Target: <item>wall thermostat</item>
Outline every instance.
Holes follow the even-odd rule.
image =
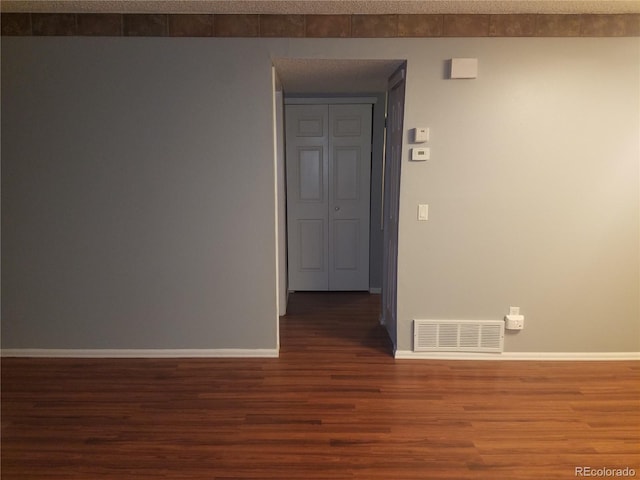
[[[412,148],[411,155],[411,160],[414,161],[425,161],[429,159],[430,157],[430,149],[428,148]]]
[[[429,140],[429,128],[419,127],[412,129],[412,135],[413,143],[421,143],[428,142]]]

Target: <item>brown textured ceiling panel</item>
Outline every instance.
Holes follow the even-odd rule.
[[[399,14],[454,13],[559,13],[565,14],[578,13],[610,14],[615,13],[640,13],[640,1],[636,0],[443,0],[372,0],[368,1],[318,0],[3,0],[0,5],[3,12],[32,12],[115,13],[214,13],[237,14]]]

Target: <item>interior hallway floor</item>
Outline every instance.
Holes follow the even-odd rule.
[[[221,480],[252,479],[370,480],[505,479],[549,479],[576,478],[576,468],[632,468],[640,475],[640,362],[544,362],[395,360],[384,328],[378,322],[379,296],[362,293],[295,293],[290,296],[289,314],[281,319],[281,351],[278,359],[83,359],[7,358],[2,359],[2,479],[176,479]]]

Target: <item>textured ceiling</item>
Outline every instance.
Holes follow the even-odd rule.
[[[226,14],[241,13],[274,14],[373,14],[396,13],[586,13],[640,13],[640,0],[634,0],[476,0],[371,0],[367,1],[319,0],[3,0],[0,4],[2,11],[11,12],[62,12],[165,13],[222,13]]]
[[[274,58],[272,60],[284,89],[287,94],[321,92],[325,94],[370,93],[386,91],[388,79],[403,62],[402,60],[347,60]]]

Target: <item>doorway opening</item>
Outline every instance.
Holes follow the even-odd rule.
[[[383,273],[387,248],[383,230],[386,205],[392,194],[399,194],[398,189],[385,193],[385,125],[387,114],[387,95],[390,80],[406,60],[367,60],[274,58],[275,159],[277,175],[276,188],[278,224],[277,231],[278,255],[278,315],[286,314],[288,297],[290,291],[347,290],[367,291],[372,294],[383,294]],[[354,215],[345,215],[347,200],[362,196],[355,188],[359,181],[366,183],[366,213],[366,220],[356,221]],[[346,136],[340,134],[368,121],[370,130],[369,139],[365,146],[366,127],[359,139],[359,147],[340,143]],[[302,285],[290,272],[291,267],[313,273],[313,281]],[[317,135],[319,124],[326,135],[321,146],[304,144],[311,133]],[[345,272],[366,263],[355,283],[345,280]],[[292,123],[303,127],[297,143],[286,144],[293,135]],[[322,220],[309,214],[305,209],[315,203],[320,208]],[[292,223],[291,211],[298,207],[300,223]],[[293,155],[297,155],[297,169],[289,164]],[[363,257],[363,248],[356,248],[356,238],[367,249]],[[348,267],[331,273],[329,266]],[[383,309],[378,313],[381,323],[387,315]],[[306,251],[300,252],[300,242],[307,242]],[[366,163],[358,164],[359,155],[366,157]],[[338,241],[337,245],[328,246],[329,239]],[[292,192],[291,181],[295,182],[295,198]],[[320,245],[325,251],[309,249]],[[302,257],[304,265],[294,264]],[[328,158],[331,151],[336,157]]]

